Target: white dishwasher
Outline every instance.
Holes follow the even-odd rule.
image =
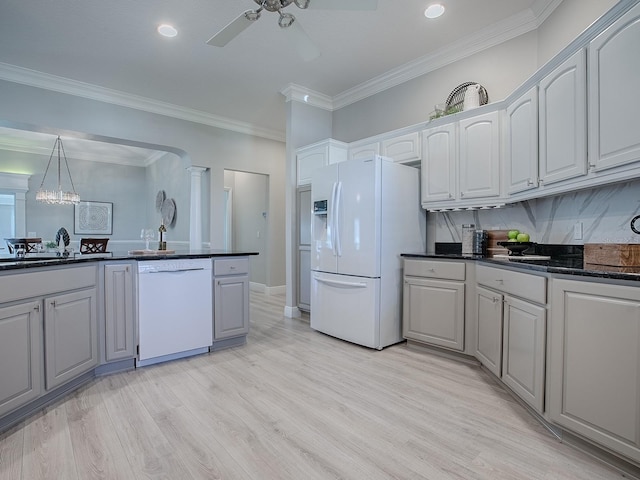
[[[143,366],[206,352],[212,344],[213,329],[212,282],[212,259],[187,259],[153,260],[138,262],[138,307],[139,347],[136,366]]]

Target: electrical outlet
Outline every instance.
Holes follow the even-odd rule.
[[[582,222],[578,222],[574,224],[574,234],[573,236],[574,240],[582,240],[583,238],[583,224]]]

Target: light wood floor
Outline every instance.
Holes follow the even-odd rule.
[[[460,479],[527,479],[594,480],[623,478],[619,474],[551,437],[506,391],[479,368],[397,346],[374,352],[312,331],[306,320],[282,318],[283,298],[251,292],[252,331],[246,346],[100,378],[0,436],[0,480],[181,479],[424,479],[437,480]]]

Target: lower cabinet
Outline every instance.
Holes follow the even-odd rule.
[[[246,336],[249,330],[249,267],[248,258],[232,258],[228,259],[214,259],[214,342],[235,337]]]
[[[549,333],[549,416],[553,422],[635,461],[640,463],[640,287],[560,279],[553,279],[551,309],[551,319]]]
[[[0,416],[13,410],[40,396],[42,389],[41,385],[42,365],[42,332],[41,301],[31,301],[21,304],[0,308]]]
[[[134,267],[129,264],[106,264],[104,268],[104,292],[105,334],[104,344],[105,352],[105,358],[107,362],[131,358],[135,355],[135,311],[134,292]]]
[[[509,388],[538,412],[544,413],[544,395],[546,340],[546,278],[534,275],[483,266],[477,266],[476,279],[480,285],[476,286],[477,331],[476,338],[476,356],[485,367],[501,379]]]
[[[403,313],[403,337],[409,339],[458,351],[464,351],[465,309],[465,264],[461,262],[453,262],[405,259],[404,266]]]
[[[45,358],[45,388],[50,390],[95,367],[98,363],[98,341],[96,307],[96,288],[91,288],[75,292],[62,294],[45,298],[44,332]]]

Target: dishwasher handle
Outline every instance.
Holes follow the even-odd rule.
[[[157,273],[177,273],[195,271],[199,271],[206,270],[202,267],[197,267],[193,268],[173,269],[152,270],[150,270],[143,272],[139,272],[142,273],[154,274]]]

